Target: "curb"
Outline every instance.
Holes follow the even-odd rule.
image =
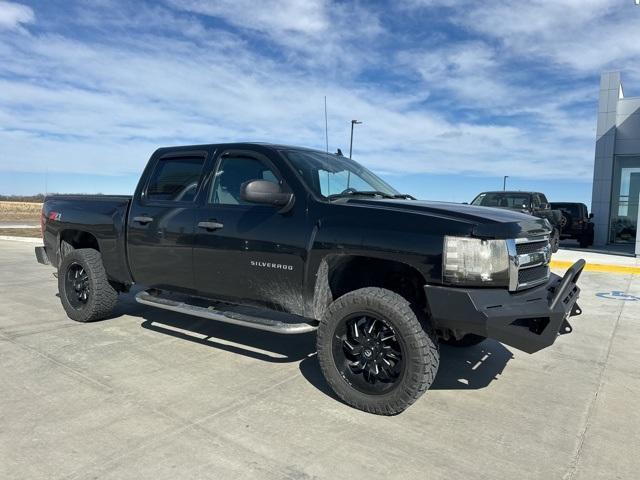
[[[631,274],[640,275],[640,267],[627,266],[619,265],[603,264],[587,263],[584,270],[589,271],[612,273]],[[566,261],[552,261],[550,263],[550,268],[565,269],[570,267],[574,262]]]

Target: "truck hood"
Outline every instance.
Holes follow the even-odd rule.
[[[545,235],[550,233],[551,229],[547,220],[539,218],[513,210],[446,202],[412,200],[367,198],[349,198],[346,204],[413,213],[426,217],[435,216],[474,225],[473,235],[486,238],[510,238]]]

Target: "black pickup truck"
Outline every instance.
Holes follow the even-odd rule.
[[[287,335],[316,331],[319,365],[329,385],[348,405],[377,414],[395,414],[404,410],[431,386],[439,365],[439,342],[468,347],[490,337],[531,354],[552,344],[558,335],[572,331],[567,318],[579,314],[577,282],[585,263],[581,259],[561,277],[550,273],[549,223],[542,219],[511,211],[449,203],[418,201],[397,191],[358,163],[339,155],[284,145],[236,143],[158,149],[151,157],[133,196],[48,196],[42,214],[44,247],[36,247],[37,261],[57,267],[60,300],[69,318],[83,322],[106,318],[116,303],[119,294],[138,284],[136,300],[145,305]],[[229,304],[243,307],[229,310]]]
[[[552,252],[555,253],[559,249],[561,234],[561,229],[562,211],[553,209],[544,194],[539,192],[513,191],[492,191],[479,193],[470,204],[475,205],[508,209],[525,213],[548,220],[551,226],[550,240]]]

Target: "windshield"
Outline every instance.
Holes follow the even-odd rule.
[[[530,199],[528,194],[504,192],[490,192],[486,193],[483,193],[479,195],[473,200],[472,205],[494,207],[513,208],[520,209],[529,207]]]
[[[310,188],[319,196],[326,197],[344,194],[370,193],[375,192],[387,196],[397,196],[401,194],[377,176],[356,162],[345,157],[321,152],[301,150],[291,150],[283,152]]]

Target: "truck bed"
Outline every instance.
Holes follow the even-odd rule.
[[[90,235],[95,239],[108,275],[112,280],[121,283],[127,283],[132,281],[127,262],[126,247],[126,226],[127,216],[132,199],[130,195],[50,195],[45,198],[43,205],[43,238],[47,254],[53,265],[58,265],[59,251],[61,242],[65,241],[73,246],[74,242],[84,235]]]

